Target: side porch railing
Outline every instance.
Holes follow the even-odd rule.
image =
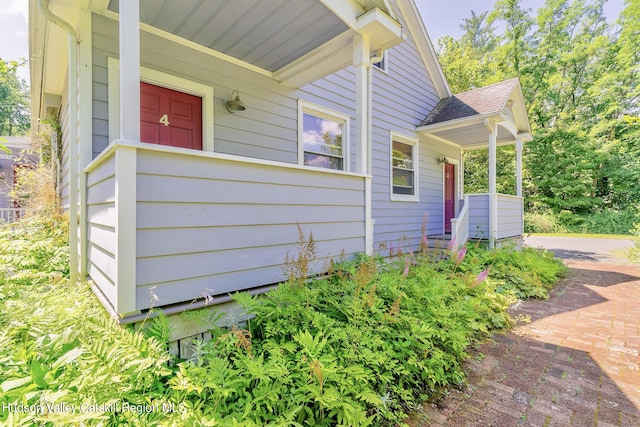
[[[458,246],[463,245],[469,238],[483,240],[491,240],[490,226],[491,220],[491,195],[486,194],[468,194],[464,196],[464,205],[457,218],[451,219],[452,229],[452,238],[456,241]],[[493,239],[497,241],[520,236],[524,233],[523,210],[523,197],[503,194],[496,194],[494,212],[496,224]]]
[[[27,209],[25,208],[0,208],[0,223],[10,223],[15,222],[19,220],[25,216]]]
[[[463,206],[459,213],[458,217],[451,219],[452,241],[455,241],[458,246],[464,245],[467,241],[469,237],[469,199],[468,195],[465,195],[464,198]]]
[[[193,300],[269,285],[283,280],[283,267],[300,240],[298,228],[305,238],[313,232],[318,254],[329,256],[364,252],[366,248],[365,188],[368,176],[351,172],[333,171],[209,152],[183,149],[143,143],[116,141],[87,166],[87,270],[104,304],[123,319],[149,308],[179,304],[190,305]],[[312,268],[318,271],[324,266],[319,258]]]

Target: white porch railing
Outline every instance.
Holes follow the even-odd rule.
[[[0,223],[10,223],[15,222],[24,217],[28,209],[22,208],[0,208]]]
[[[467,241],[469,237],[469,198],[465,194],[463,206],[457,218],[451,219],[452,241],[455,241],[458,247],[463,246]]]
[[[496,239],[504,239],[523,235],[523,197],[503,194],[496,194],[495,216],[496,226],[494,237]],[[482,194],[470,194],[465,196],[465,201],[468,196],[470,238],[486,240],[490,240],[491,204],[491,198],[489,194],[484,193]]]
[[[331,256],[364,252],[366,248],[366,188],[368,175],[320,169],[216,153],[134,142],[116,141],[87,166],[87,270],[97,288],[100,299],[117,314],[126,317],[139,310],[166,305],[189,303],[195,299],[269,285],[283,280],[283,262],[295,249],[299,226],[306,237],[312,231],[319,254]],[[310,266],[320,273],[322,260]]]

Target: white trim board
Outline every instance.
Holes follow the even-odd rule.
[[[389,187],[390,200],[396,202],[420,202],[420,190],[419,186],[420,168],[419,145],[419,139],[416,137],[407,135],[392,131],[390,131],[389,148],[389,169],[390,175],[389,179],[390,189]],[[396,141],[413,147],[412,150],[414,178],[414,194],[412,195],[393,194],[393,142]]]
[[[343,122],[343,137],[342,141],[343,147],[343,171],[347,172],[351,171],[350,158],[350,116],[340,112],[302,99],[298,99],[298,112],[297,116],[298,120],[298,164],[307,167],[314,168],[316,167],[304,165],[303,122],[303,114],[306,112],[315,116],[335,121]]]
[[[174,90],[191,94],[202,98],[202,139],[203,151],[214,152],[214,88],[210,86],[173,75],[141,66],[140,71],[141,81]],[[119,74],[119,62],[118,58],[108,57],[108,105],[109,127],[109,143],[113,143],[113,141],[119,139],[120,120],[119,107],[120,109]]]

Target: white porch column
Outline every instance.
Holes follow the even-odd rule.
[[[356,114],[357,132],[356,130],[358,149],[356,171],[365,174],[370,174],[369,154],[370,120],[370,84],[369,80],[370,76],[370,37],[364,34],[357,33],[354,37],[354,50],[353,63],[356,75]],[[369,255],[373,255],[373,233],[371,185],[371,177],[365,178],[365,252]]]
[[[523,143],[521,138],[516,139],[516,195],[521,198],[523,193],[522,190],[522,161]]]
[[[119,0],[119,37],[120,71],[120,139],[128,141],[139,142],[140,138],[140,45],[139,0]]]
[[[489,183],[489,245],[491,249],[495,248],[495,243],[497,239],[497,199],[496,172],[497,166],[496,158],[497,140],[497,123],[485,119],[485,124],[489,131],[489,145],[488,149],[489,161],[489,175],[488,179]]]
[[[137,153],[134,147],[118,147],[115,154],[115,173],[116,247],[115,252],[117,298],[113,303],[119,315],[135,312],[136,302],[136,175]],[[119,136],[122,141],[140,142],[140,39],[139,0],[119,0],[119,38],[120,120]]]

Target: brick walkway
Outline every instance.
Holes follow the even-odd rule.
[[[516,313],[531,316],[531,322],[521,325],[509,333],[496,335],[473,351],[472,360],[469,364],[469,384],[464,390],[455,390],[437,407],[426,405],[421,413],[412,417],[411,425],[422,426],[640,426],[640,268],[627,265],[577,261],[569,263],[570,273],[556,288],[547,301],[529,301],[522,304]]]

